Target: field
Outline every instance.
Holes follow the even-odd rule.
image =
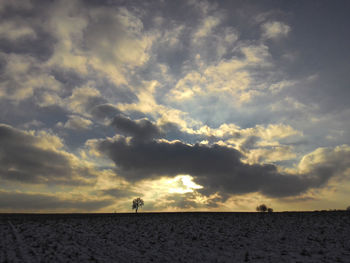
[[[333,212],[301,212],[265,213],[150,213],[126,214],[0,214],[0,262],[7,262],[350,262],[350,213],[339,211]]]

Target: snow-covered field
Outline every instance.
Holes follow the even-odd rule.
[[[0,262],[7,262],[350,262],[350,212],[332,212],[286,213],[162,213],[116,214],[34,215],[0,215]]]

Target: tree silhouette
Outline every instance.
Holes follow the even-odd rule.
[[[133,200],[132,205],[132,209],[135,209],[136,214],[137,213],[140,206],[141,208],[144,204],[144,202],[141,198],[137,198]]]
[[[265,204],[261,204],[263,205],[260,205],[257,207],[256,208],[257,211],[260,212],[266,212],[267,210],[267,206]]]
[[[271,212],[269,213],[273,212],[273,209],[272,208],[268,208],[265,204],[263,204],[259,205],[257,208],[256,206],[256,211],[261,212]]]

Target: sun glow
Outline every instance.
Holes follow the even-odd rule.
[[[193,192],[194,189],[200,189],[204,187],[200,185],[199,185],[194,182],[193,181],[193,177],[192,177],[189,175],[179,175],[174,178],[169,180],[168,182],[172,187],[169,188],[169,193],[184,193]]]

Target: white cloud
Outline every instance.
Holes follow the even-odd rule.
[[[293,148],[289,146],[277,146],[279,147],[260,148],[249,150],[244,161],[250,164],[261,163],[273,163],[275,162],[288,160],[296,158],[297,156],[295,152],[293,152]]]
[[[284,145],[280,143],[280,140],[287,138],[294,137],[298,138],[303,136],[302,132],[295,129],[289,125],[283,124],[271,124],[266,126],[262,125],[256,125],[255,127],[243,129],[234,124],[227,124],[225,123],[215,129],[208,127],[210,126],[205,125],[197,129],[188,130],[186,131],[192,134],[203,135],[211,139],[215,138],[217,140],[210,142],[228,147],[232,147],[241,151],[244,155],[243,161],[250,164],[259,163],[270,163],[293,159],[298,156],[293,147],[289,145]],[[203,143],[208,144],[208,141],[203,141]]]
[[[274,39],[287,36],[289,33],[291,29],[290,26],[287,25],[281,22],[275,21],[271,21],[273,22],[267,22],[262,25],[263,37],[267,38],[268,39]]]
[[[36,136],[37,138],[35,145],[40,148],[42,149],[49,150],[57,152],[60,152],[64,147],[64,143],[62,139],[55,134],[52,133],[47,131],[42,130],[37,132],[33,131],[29,131],[29,132],[32,136]]]
[[[55,79],[37,59],[28,55],[19,55],[10,53],[12,54],[1,54],[7,62],[3,75],[3,77],[0,81],[2,88],[0,92],[0,97],[4,97],[13,101],[18,102],[33,96],[35,90],[50,91],[59,92],[61,88],[61,83]]]
[[[262,139],[267,140],[280,139],[296,135],[300,137],[303,133],[295,129],[289,125],[283,124],[269,124],[266,128],[261,125],[257,125],[254,132],[256,132],[258,136],[260,136]]]
[[[214,136],[215,137],[229,139],[233,137],[239,140],[244,140],[249,137],[254,136],[258,137],[263,141],[259,144],[266,146],[274,146],[266,142],[276,142],[281,139],[287,138],[293,136],[303,136],[302,132],[297,130],[290,125],[281,123],[277,124],[261,125],[257,125],[253,127],[243,129],[236,125],[232,123],[225,123],[216,128],[212,128],[206,125],[202,126],[198,129],[192,131],[192,134],[204,135],[208,137]]]
[[[54,47],[54,53],[48,62],[48,66],[57,65],[71,70],[73,69],[80,73],[85,74],[87,73],[87,58],[82,53],[79,47],[83,39],[83,33],[88,24],[88,19],[83,14],[84,8],[80,9],[81,14],[78,14],[79,7],[76,1],[59,1],[51,10],[50,19],[47,29],[53,33],[57,40]]]
[[[72,95],[65,100],[67,107],[72,111],[84,115],[88,114],[88,111],[89,107],[96,106],[91,103],[95,100],[97,100],[101,99],[101,94],[99,90],[94,87],[94,82],[90,82],[85,85],[80,87],[73,88]]]
[[[91,120],[75,115],[71,115],[70,117],[69,115],[69,119],[64,125],[65,128],[75,130],[85,130],[89,129],[92,124],[93,124]]]
[[[350,145],[341,145],[333,148],[331,147],[326,147],[318,148],[312,152],[308,154],[303,157],[298,165],[298,169],[300,173],[309,173],[313,171],[317,170],[329,173],[333,172],[340,176],[350,176]]]
[[[194,37],[194,41],[196,42],[201,40],[201,38],[208,36],[216,26],[218,26],[220,22],[220,17],[210,16],[205,18],[204,19],[201,24],[197,31],[195,32]]]
[[[181,42],[181,35],[185,29],[185,26],[183,25],[174,25],[174,27],[168,30],[165,30],[162,35],[158,37],[157,41],[158,43],[160,42],[161,43],[168,48],[173,49],[171,48],[176,48]]]
[[[167,187],[169,187],[169,193],[185,193],[192,192],[196,189],[199,189],[204,188],[194,182],[193,181],[193,177],[192,177],[189,175],[179,175],[174,178],[168,181],[170,182],[167,183],[171,184]]]
[[[6,22],[0,23],[0,39],[3,38],[8,39],[12,41],[23,38],[36,38],[36,34],[34,30],[30,27],[28,25],[24,25],[16,23],[12,21],[8,21]]]
[[[155,93],[157,88],[159,88],[159,82],[155,81],[148,82],[144,80],[142,87],[139,87],[138,93],[136,94],[138,98],[138,102],[129,104],[123,103],[118,104],[117,106],[120,110],[128,112],[129,111],[139,111],[144,113],[149,114],[160,123],[172,122],[178,125],[182,130],[187,131],[191,131],[191,127],[201,125],[201,122],[193,119],[188,116],[189,114],[180,110],[158,103],[155,98]]]
[[[155,35],[143,32],[143,25],[140,19],[131,12],[125,8],[114,9],[103,7],[87,9],[82,5],[77,2],[71,1],[61,1],[52,11],[50,24],[50,30],[55,34],[58,41],[55,45],[55,50],[54,54],[47,65],[57,65],[63,68],[75,70],[82,74],[88,74],[91,69],[96,71],[108,78],[117,85],[128,83],[128,76],[134,68],[144,65],[148,61],[149,57],[150,48],[155,38]]]
[[[218,96],[218,94],[225,94],[237,102],[242,103],[249,101],[255,96],[261,92],[251,85],[254,80],[250,69],[256,66],[262,68],[271,66],[269,59],[269,53],[267,47],[263,45],[251,46],[242,46],[240,49],[245,58],[239,59],[235,57],[227,60],[223,59],[216,64],[201,67],[188,73],[176,83],[175,87],[171,90],[168,96],[168,100],[172,101],[196,98],[198,96]]]
[[[273,93],[271,94],[275,94],[283,90],[296,84],[298,82],[294,81],[287,80],[284,80],[277,82],[270,85],[269,90]]]

